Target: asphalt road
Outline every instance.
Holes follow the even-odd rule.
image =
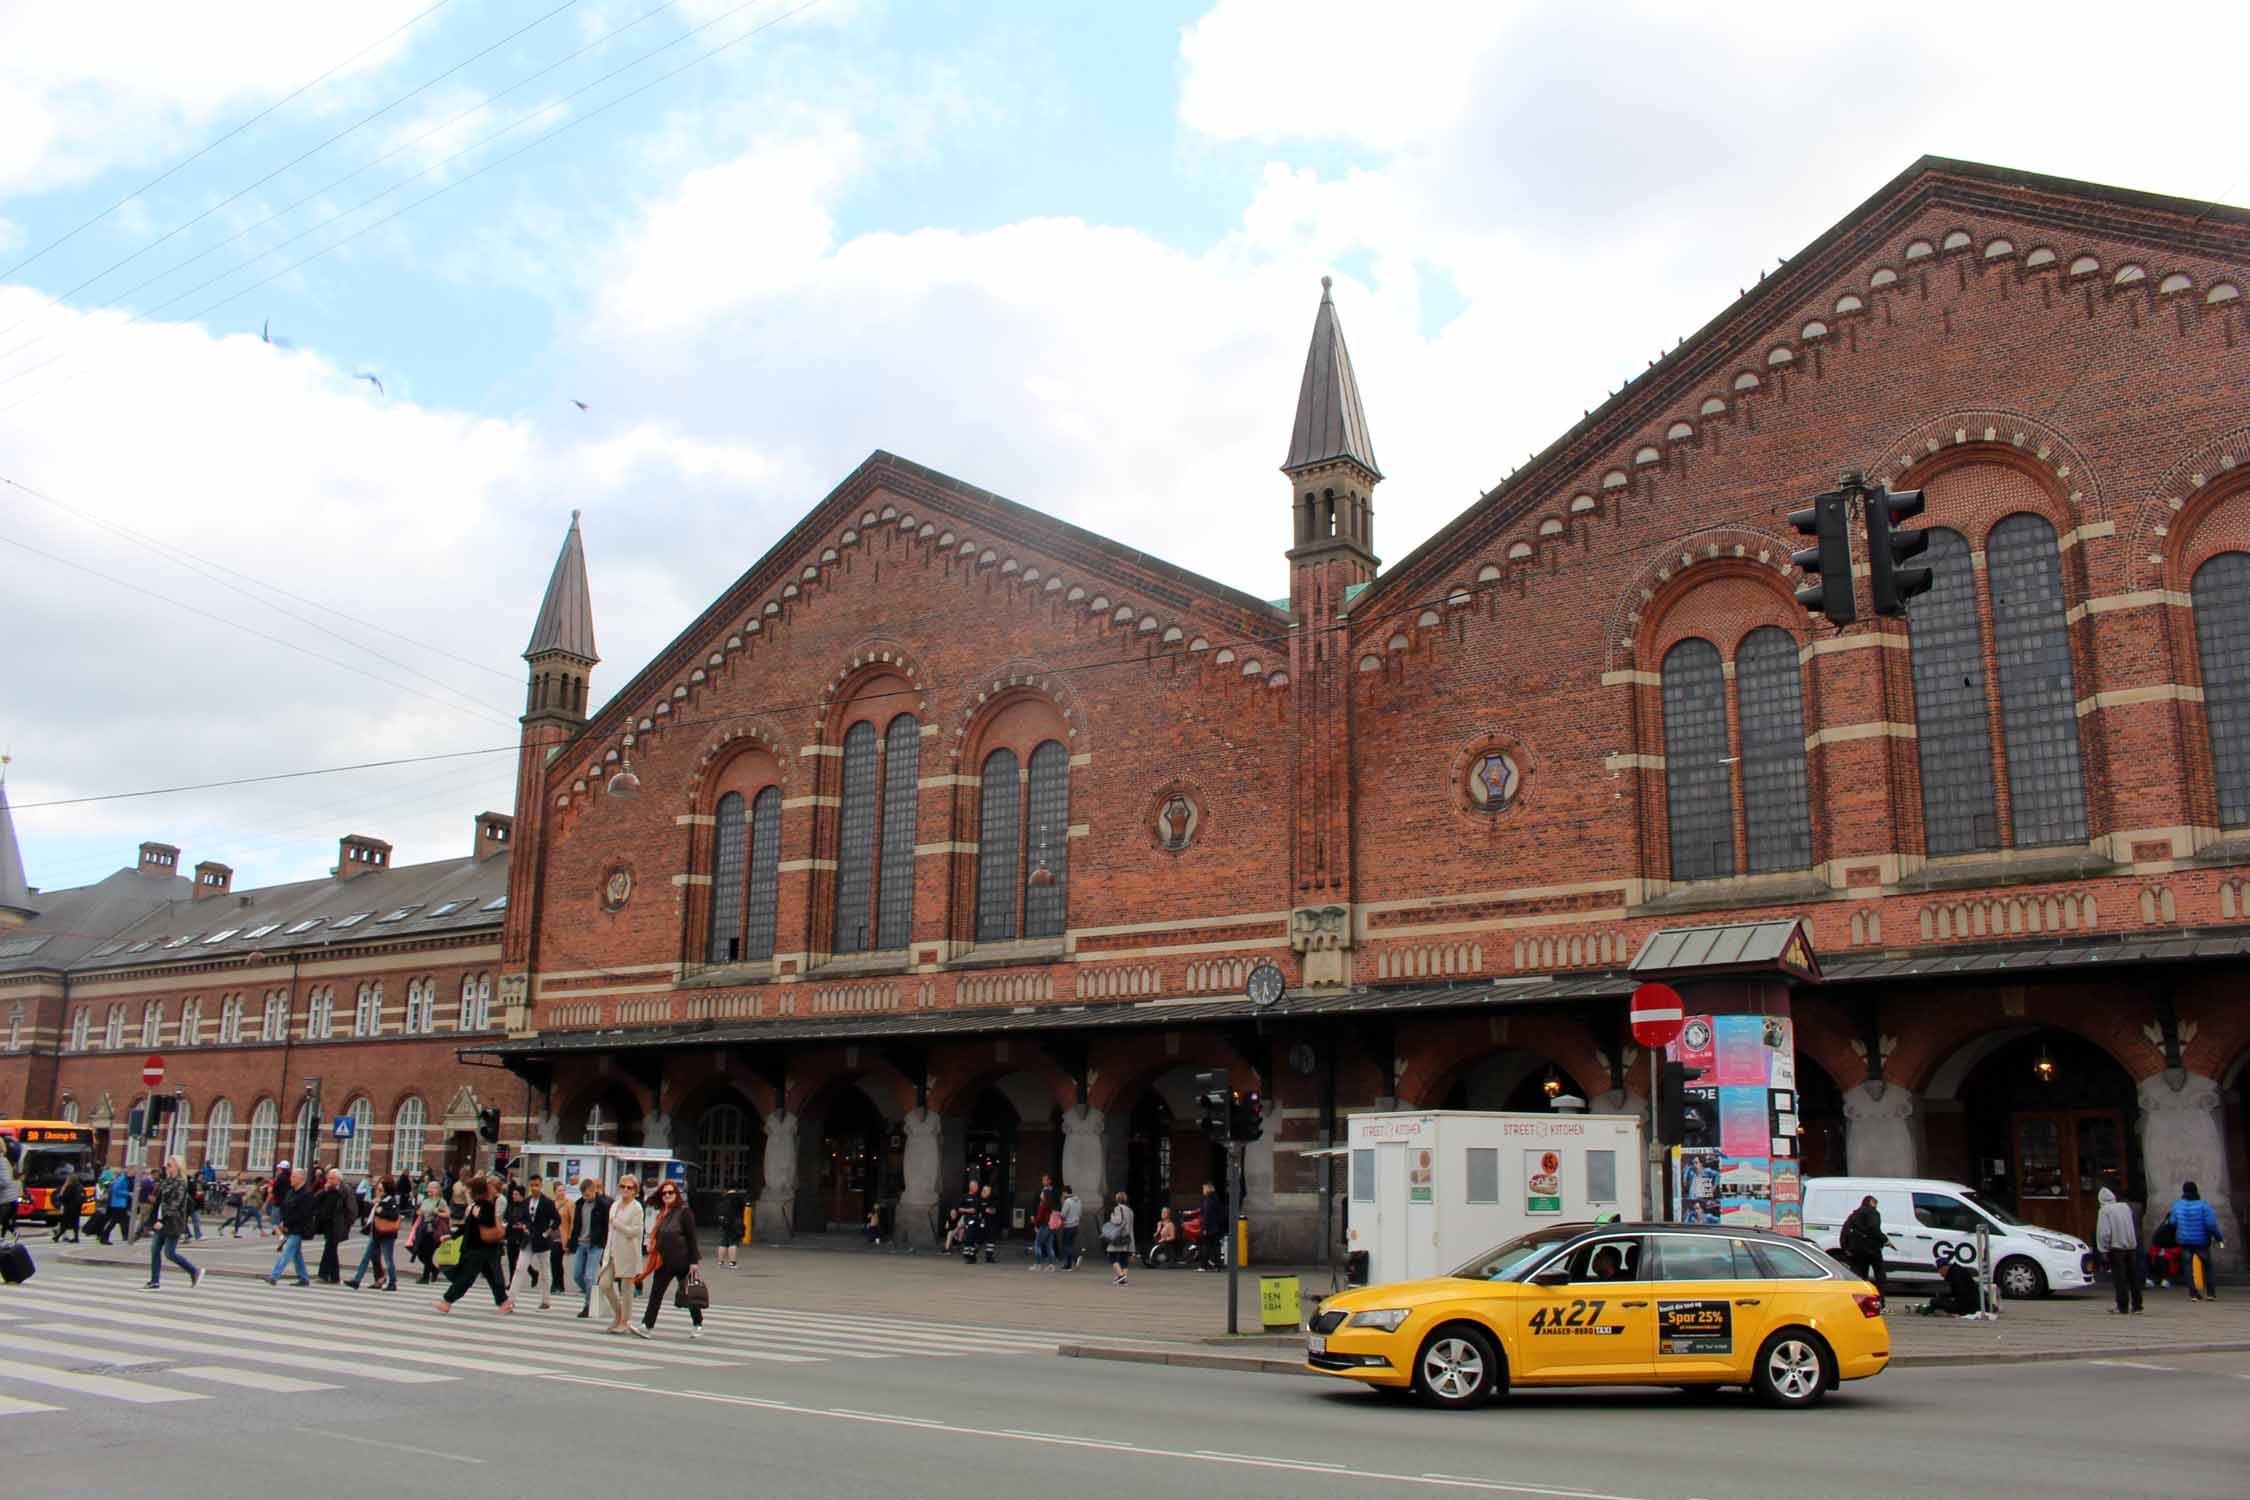
[[[1810,1413],[1774,1414],[1733,1393],[1697,1398],[1671,1392],[1527,1393],[1477,1414],[1435,1414],[1325,1381],[1059,1359],[1039,1351],[1038,1329],[1007,1337],[929,1320],[727,1308],[697,1344],[669,1308],[653,1342],[606,1337],[565,1310],[501,1318],[472,1301],[443,1321],[412,1285],[395,1295],[168,1278],[161,1292],[142,1291],[140,1274],[48,1265],[30,1286],[0,1290],[0,1440],[10,1493],[190,1499],[308,1493],[334,1500],[430,1491],[479,1497],[751,1493],[780,1497],[890,1494],[972,1500],[1031,1493],[1133,1498],[1222,1485],[1230,1496],[1317,1500],[1374,1495],[1596,1495],[1645,1500],[1747,1496],[2093,1496],[2242,1494],[2250,1354],[1901,1371],[1850,1386]]]

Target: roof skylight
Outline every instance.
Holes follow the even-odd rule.
[[[352,914],[336,921],[333,925],[334,929],[339,930],[353,926],[373,915],[372,911],[364,911],[359,913]]]

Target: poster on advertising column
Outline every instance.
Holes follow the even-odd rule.
[[[1709,1124],[1709,1133],[1674,1156],[1674,1201],[1683,1220],[1802,1233],[1801,1169],[1796,1159],[1796,1077],[1792,1024],[1789,1018],[1757,1015],[1687,1016],[1680,1037],[1666,1049],[1671,1059],[1704,1072],[1689,1088]]]

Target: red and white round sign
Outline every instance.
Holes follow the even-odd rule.
[[[165,1065],[161,1055],[150,1055],[144,1062],[141,1074],[143,1084],[152,1089],[161,1084],[165,1076]]]
[[[1682,997],[1668,985],[1652,982],[1637,986],[1631,999],[1630,1022],[1633,1037],[1643,1047],[1653,1049],[1665,1046],[1677,1038],[1683,1026],[1684,1008]]]

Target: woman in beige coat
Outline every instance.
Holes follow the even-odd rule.
[[[596,1284],[612,1314],[612,1323],[606,1332],[622,1336],[627,1334],[631,1311],[629,1286],[646,1259],[644,1211],[639,1199],[639,1180],[629,1173],[620,1179],[616,1199],[610,1208],[608,1240]]]

